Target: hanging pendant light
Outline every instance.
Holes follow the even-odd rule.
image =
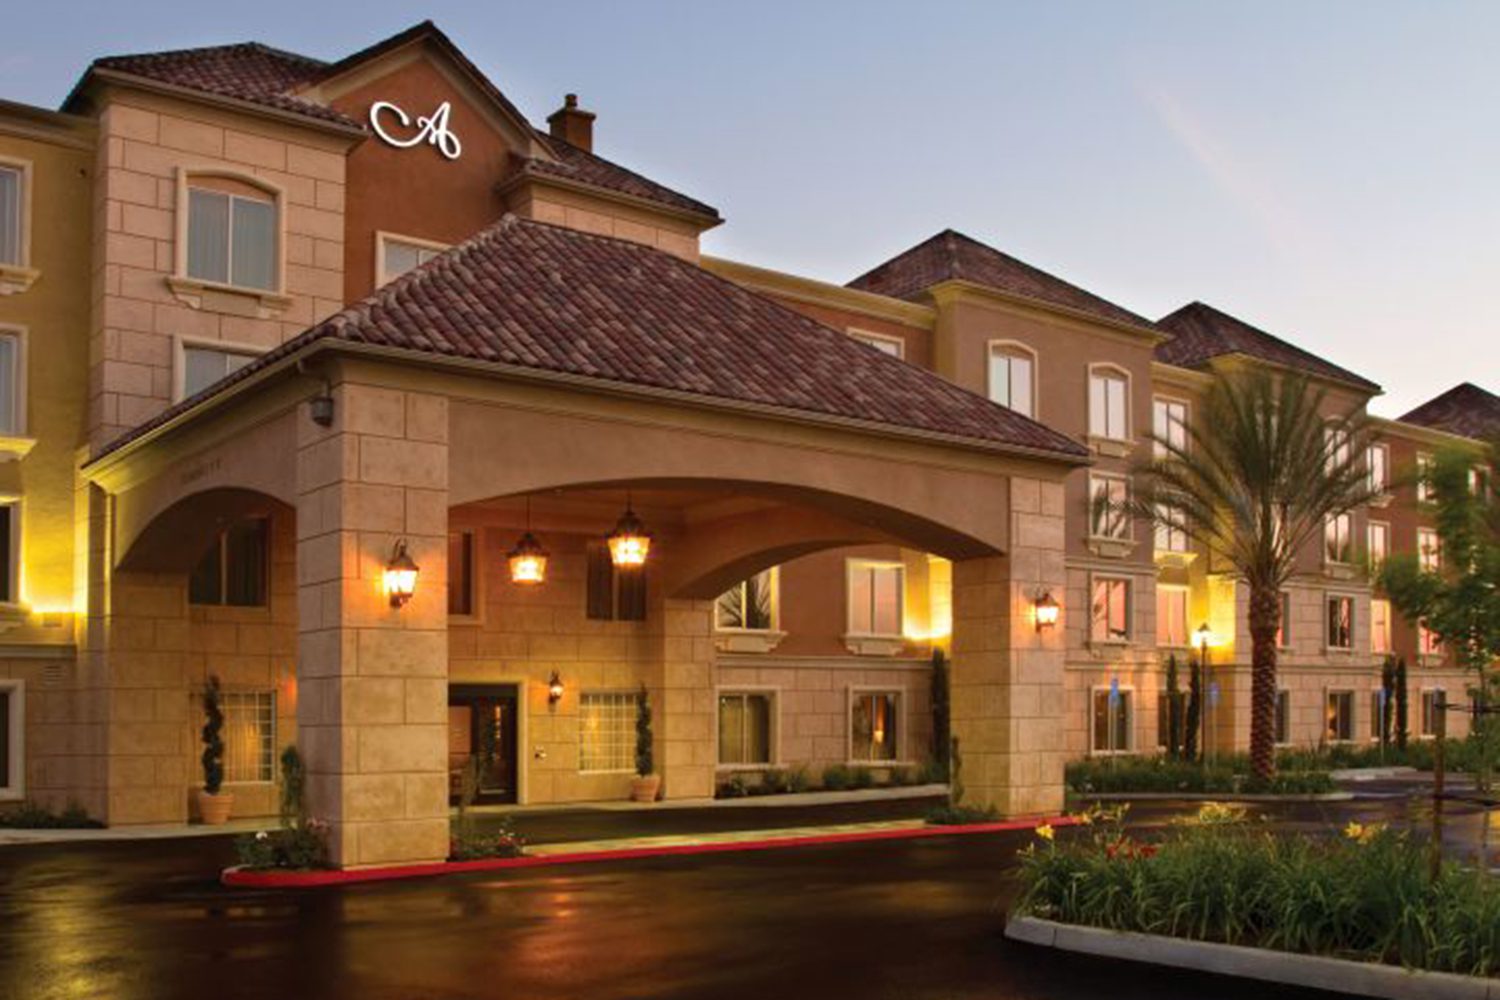
[[[652,540],[643,523],[634,513],[628,493],[626,509],[607,540],[612,562],[616,567],[638,567],[643,565],[647,558]]]
[[[521,585],[539,585],[545,582],[549,554],[530,529],[530,497],[526,501],[526,530],[508,554],[509,568],[512,582]]]

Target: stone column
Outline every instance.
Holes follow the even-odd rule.
[[[654,599],[647,613],[654,641],[647,683],[654,699],[655,737],[658,770],[663,774],[663,798],[697,798],[713,796],[717,754],[714,739],[715,694],[713,684],[712,601]]]
[[[1004,816],[1056,815],[1063,807],[1065,749],[1063,718],[1064,703],[1065,615],[1086,613],[1086,609],[1062,608],[1058,625],[1040,633],[1036,627],[1032,602],[1046,590],[1061,602],[1065,596],[1063,484],[1017,477],[1011,480],[1010,547],[1006,555],[955,562],[953,574],[952,730],[958,742],[965,804],[996,807]]]
[[[448,409],[444,397],[345,382],[334,389],[336,416],[332,428],[320,428],[304,411],[298,414],[297,564],[299,605],[298,700],[299,739],[308,768],[312,814],[331,823],[334,860],[343,867],[431,862],[446,857],[449,828],[446,749],[447,677],[447,609]],[[381,581],[395,542],[403,538],[420,571],[414,597],[403,608],[392,608]]]

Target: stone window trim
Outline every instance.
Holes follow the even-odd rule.
[[[1358,645],[1357,638],[1359,623],[1357,614],[1358,608],[1358,594],[1329,591],[1324,594],[1324,622],[1323,650],[1326,655],[1345,657],[1352,656]],[[1333,645],[1331,641],[1331,617],[1334,601],[1349,601],[1350,614],[1349,631],[1349,641],[1347,646]]]
[[[846,608],[846,632],[844,636],[845,645],[853,654],[863,656],[894,656],[901,652],[905,641],[902,630],[904,626],[906,609],[905,604],[906,566],[899,560],[865,558],[851,558],[845,560]],[[898,627],[895,633],[874,632],[856,629],[854,621],[854,609],[852,599],[854,573],[869,569],[893,569],[898,575]]]
[[[1135,442],[1132,436],[1134,427],[1132,410],[1133,388],[1133,376],[1129,370],[1113,362],[1097,362],[1088,364],[1085,391],[1084,406],[1087,422],[1087,442],[1091,449],[1099,454],[1110,457],[1126,457],[1134,450]],[[1096,378],[1122,380],[1124,384],[1123,426],[1119,435],[1107,433],[1099,434],[1094,431],[1094,417],[1092,398],[1093,383]]]
[[[213,308],[209,304],[213,295],[241,298],[253,307],[259,318],[271,318],[291,307],[293,300],[286,292],[287,196],[284,188],[262,177],[246,172],[218,165],[184,165],[177,168],[173,257],[175,267],[166,282],[178,300],[195,309]],[[208,178],[237,182],[259,189],[271,197],[276,217],[276,237],[275,288],[270,290],[239,286],[231,283],[211,281],[189,276],[187,254],[189,215],[189,193],[193,179]]]
[[[991,359],[998,354],[1026,358],[1030,363],[1031,368],[1030,391],[1031,406],[1029,412],[1016,410],[1033,419],[1040,421],[1041,404],[1040,381],[1040,359],[1037,350],[1023,342],[1012,339],[997,338],[988,340],[986,344],[985,363],[985,397],[994,400],[991,364]]]
[[[1096,485],[1123,484],[1127,501],[1132,492],[1132,484],[1129,476],[1124,474],[1091,471],[1088,478],[1087,513],[1088,534],[1085,541],[1086,547],[1094,554],[1103,558],[1120,559],[1129,557],[1137,547],[1134,519],[1129,512],[1103,513],[1103,518],[1118,517],[1123,525],[1123,535],[1099,534],[1096,530],[1095,504]]]
[[[19,261],[15,263],[0,263],[0,296],[24,293],[40,277],[41,271],[32,266],[33,206],[34,172],[32,161],[0,153],[0,166],[17,171],[20,177],[20,205]]]
[[[910,715],[908,689],[887,684],[851,684],[846,689],[845,710],[846,762],[851,767],[895,767],[912,766],[917,762],[910,755],[911,743],[908,727]],[[854,741],[853,727],[855,701],[859,695],[893,695],[896,701],[896,755],[891,761],[881,761],[855,758],[853,745]]]
[[[855,327],[848,327],[845,332],[851,338],[862,342],[904,361],[906,345],[904,338],[898,336]]]
[[[248,356],[258,356],[269,350],[264,346],[232,341],[217,340],[210,338],[177,335],[172,338],[173,363],[172,378],[172,398],[174,403],[186,399],[186,352],[193,349],[216,351],[221,353]]]
[[[16,345],[14,364],[15,383],[12,389],[15,411],[12,417],[13,428],[10,434],[0,433],[0,461],[24,458],[36,444],[36,438],[29,436],[28,411],[28,383],[29,329],[26,325],[0,322],[0,337],[14,338]]]
[[[758,684],[737,684],[714,685],[714,699],[712,745],[714,749],[716,770],[722,772],[757,772],[781,766],[782,762],[781,743],[782,727],[781,716],[782,686]],[[721,697],[737,695],[760,695],[768,697],[770,706],[768,761],[763,763],[726,763],[718,760],[720,741],[720,725],[719,706]]]
[[[1106,748],[1102,749],[1095,746],[1094,715],[1095,702],[1100,695],[1108,696],[1111,689],[1109,684],[1090,684],[1088,707],[1088,742],[1089,746],[1088,757],[1130,756],[1139,753],[1134,731],[1137,723],[1137,706],[1135,700],[1136,689],[1134,684],[1120,683],[1118,689],[1123,701],[1128,705],[1126,713],[1128,722],[1125,733],[1115,735],[1123,738],[1123,746],[1117,749]]]
[[[387,274],[384,267],[386,255],[387,245],[392,243],[409,245],[422,250],[436,251],[440,253],[451,249],[452,245],[434,240],[381,230],[377,230],[374,235],[375,248],[374,263],[374,273],[375,287],[380,288],[399,275]]]
[[[9,763],[9,774],[0,775],[0,801],[21,801],[26,797],[25,779],[26,775],[25,758],[25,705],[26,682],[18,678],[0,678],[0,691],[8,694],[7,703],[9,715],[7,728],[8,736],[7,759]]]

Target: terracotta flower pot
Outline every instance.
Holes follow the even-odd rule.
[[[654,802],[657,798],[660,790],[661,776],[657,774],[651,774],[643,777],[637,776],[631,780],[631,800],[637,802]]]
[[[227,822],[230,816],[235,796],[230,792],[221,792],[217,794],[211,794],[201,789],[197,793],[199,810],[202,823],[206,825],[221,825]]]

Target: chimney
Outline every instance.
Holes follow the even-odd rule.
[[[588,152],[592,152],[592,136],[595,114],[579,108],[577,95],[570,93],[565,96],[564,106],[550,115],[547,119],[550,135]]]

